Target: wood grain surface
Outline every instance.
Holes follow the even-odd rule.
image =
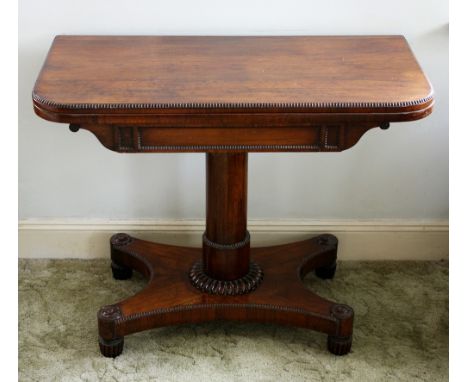
[[[255,151],[342,151],[355,145],[365,132],[374,127],[388,128],[390,122],[420,119],[431,113],[433,103],[432,89],[403,36],[196,37],[118,36],[57,36],[33,90],[34,111],[40,116],[51,121],[70,123],[70,131],[89,130],[110,150],[127,153],[160,152],[207,152],[207,221],[202,250],[146,242],[121,233],[111,237],[112,271],[115,279],[129,279],[134,268],[150,279],[148,287],[138,294],[117,304],[104,306],[98,313],[99,345],[103,356],[116,357],[122,352],[125,335],[155,327],[222,319],[264,322],[300,326],[328,333],[328,350],[337,355],[348,354],[352,343],[353,310],[348,306],[325,300],[300,286],[300,279],[314,268],[320,278],[334,278],[338,241],[333,235],[322,235],[305,241],[280,246],[251,249],[247,223],[247,153]]]
[[[233,109],[239,112],[280,112],[289,111],[345,113],[399,113],[427,109],[432,103],[432,89],[403,36],[298,36],[276,37],[180,36],[56,36],[33,92],[34,105],[46,113],[58,114],[68,112],[83,114],[162,113],[192,110],[199,111]]]

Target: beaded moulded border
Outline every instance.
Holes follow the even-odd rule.
[[[416,100],[389,102],[313,102],[274,102],[270,103],[266,102],[230,102],[226,103],[220,102],[195,102],[173,103],[61,103],[50,100],[33,92],[32,95],[33,100],[43,105],[60,109],[81,110],[95,110],[102,109],[106,110],[113,109],[297,109],[309,108],[311,109],[334,108],[397,108],[421,105],[433,100],[433,91],[427,96]]]

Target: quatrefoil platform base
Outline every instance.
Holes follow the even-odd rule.
[[[99,344],[101,352],[105,357],[116,357],[122,352],[124,336],[152,328],[189,323],[200,323],[215,320],[228,320],[280,324],[308,328],[328,334],[328,350],[335,355],[344,355],[350,351],[352,342],[353,310],[349,306],[332,302],[320,297],[304,287],[301,279],[314,269],[317,276],[323,278],[333,278],[336,266],[337,240],[334,236],[325,234],[300,242],[261,248],[250,248],[251,264],[249,268],[250,276],[242,280],[233,280],[225,284],[213,279],[213,285],[225,285],[225,288],[209,288],[210,277],[202,278],[208,287],[198,287],[194,281],[194,269],[199,276],[203,273],[202,258],[203,249],[159,244],[134,238],[125,234],[117,234],[111,238],[111,266],[114,277],[119,280],[131,277],[133,269],[139,272],[148,279],[148,284],[141,292],[121,302],[103,307],[98,311]],[[234,293],[236,284],[238,293]]]

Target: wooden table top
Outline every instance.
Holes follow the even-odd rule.
[[[394,120],[417,119],[430,113],[433,91],[403,36],[300,36],[278,37],[238,37],[110,36],[56,36],[33,91],[33,99],[36,112],[47,119],[70,122],[78,115],[101,115],[185,113],[277,113],[292,112],[350,114],[388,114],[387,121],[392,120],[391,114],[399,117]]]

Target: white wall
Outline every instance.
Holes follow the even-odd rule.
[[[19,36],[19,187],[20,219],[41,218],[99,218],[122,219],[155,218],[204,218],[204,154],[153,154],[127,155],[114,153],[103,148],[90,133],[83,131],[72,134],[66,125],[51,123],[36,117],[32,110],[31,91],[53,37],[58,34],[301,34],[404,34],[408,40],[435,89],[436,106],[430,118],[410,123],[393,124],[389,130],[374,129],[367,133],[355,147],[342,153],[270,154],[251,154],[249,158],[249,218],[406,219],[444,219],[448,217],[448,3],[440,0],[394,0],[390,1],[354,0],[337,0],[324,2],[291,0],[275,1],[233,1],[87,0],[21,0]]]

